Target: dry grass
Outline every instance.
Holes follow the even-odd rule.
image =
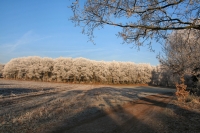
[[[178,100],[179,101],[183,101],[188,97],[189,93],[190,92],[186,91],[186,88],[187,86],[183,84],[176,84],[176,89],[177,89],[176,93],[175,93]]]
[[[198,96],[192,95],[188,95],[185,100],[185,102],[189,102],[197,104],[200,104],[200,97]]]

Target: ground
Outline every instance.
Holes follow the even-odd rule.
[[[101,85],[68,84],[60,83],[35,82],[33,81],[20,81],[0,79],[0,132],[5,133],[13,132],[18,133],[24,132],[31,133],[51,133],[55,132],[64,133],[128,133],[161,133],[169,133],[186,132],[196,133],[200,132],[200,128],[199,124],[200,120],[200,101],[180,102],[177,101],[174,95],[174,89],[145,86],[123,86]]]

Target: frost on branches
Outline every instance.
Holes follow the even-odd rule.
[[[61,57],[56,59],[48,58],[44,58],[33,56],[34,57],[29,57],[17,58],[13,59],[4,66],[3,73],[3,77],[7,79],[33,80],[38,81],[68,82],[77,83],[97,83],[120,84],[145,84],[150,83],[152,77],[152,73],[153,67],[149,64],[137,64],[130,62],[118,62],[114,61],[110,62],[100,61],[95,61],[83,58],[74,58],[76,59],[69,58],[65,58]]]

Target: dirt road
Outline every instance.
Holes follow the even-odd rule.
[[[174,90],[172,89],[145,86],[121,86],[99,85],[68,84],[21,81],[0,80],[0,132],[24,132],[31,133],[35,132],[42,133],[48,132],[71,133],[128,133],[139,132],[143,133],[165,132],[172,132],[172,128],[171,123],[176,123],[179,119],[179,117],[173,117],[178,114],[174,112],[174,108],[180,109],[187,112],[188,111],[174,104],[170,104],[173,98],[173,94]],[[199,113],[189,111],[189,113],[196,114],[193,118],[199,118]],[[194,127],[193,131],[198,131],[198,127]],[[180,131],[184,131],[184,125],[183,127]],[[196,124],[195,121],[191,124]]]
[[[138,133],[147,133],[164,132],[165,126],[166,123],[163,123],[163,118],[162,116],[165,112],[169,101],[173,98],[170,93],[166,94],[163,94],[153,95],[145,97],[140,98],[139,100],[135,100],[121,105],[114,106],[109,109],[106,110],[106,109],[93,115],[88,114],[84,114],[82,117],[86,118],[78,121],[78,117],[76,122],[70,125],[67,122],[71,120],[65,120],[66,123],[56,129],[54,132],[73,133],[86,133],[90,132],[97,133]]]

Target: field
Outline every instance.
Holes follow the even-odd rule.
[[[199,103],[181,104],[176,102],[173,95],[174,89],[145,86],[123,86],[101,85],[70,84],[41,82],[8,80],[0,79],[0,132],[5,133],[13,132],[18,133],[33,133],[58,132],[75,133],[82,132],[98,133],[105,132],[109,133],[124,132],[174,132],[189,132],[187,131],[200,132],[200,127],[198,126],[200,119],[200,108]],[[193,109],[189,108],[190,105]]]

